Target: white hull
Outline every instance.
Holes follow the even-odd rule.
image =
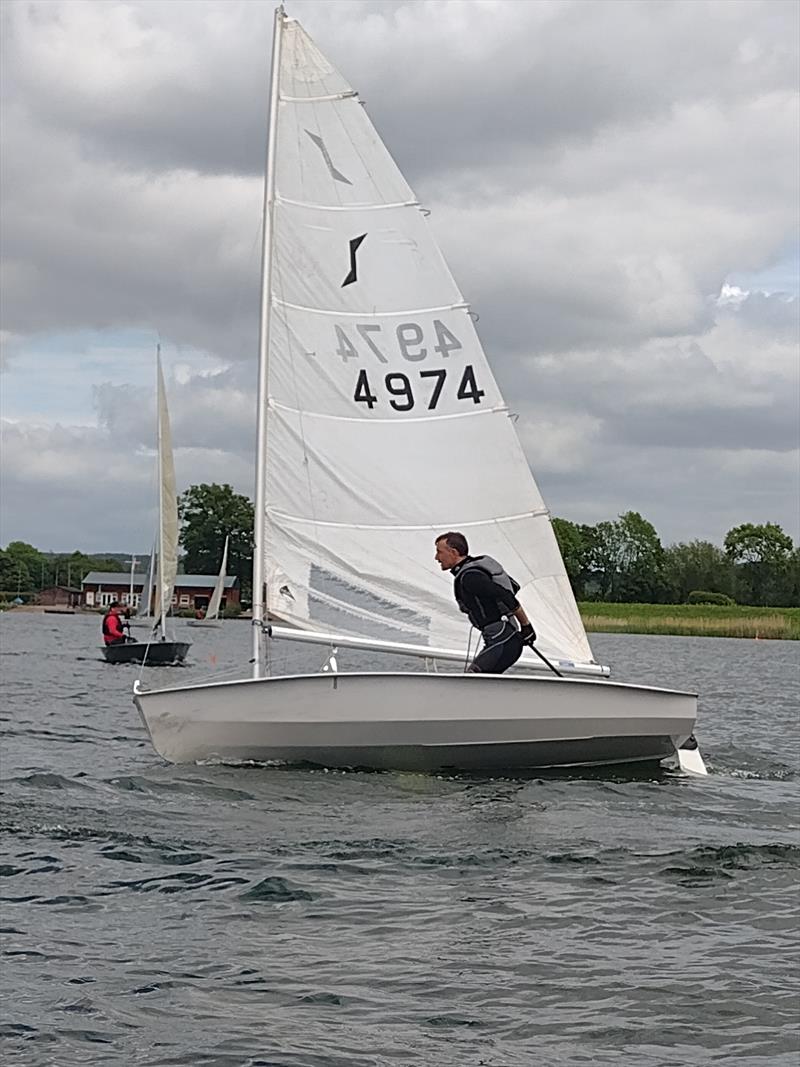
[[[697,698],[692,694],[610,682],[507,675],[356,673],[325,673],[218,683],[148,692],[135,691],[134,699],[158,753],[173,764],[200,760],[308,762],[322,766],[406,770],[460,770],[481,772],[655,761],[672,756],[694,730]]]

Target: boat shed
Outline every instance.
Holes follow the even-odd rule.
[[[35,594],[35,604],[50,607],[75,608],[81,604],[81,590],[72,586],[58,585],[52,585],[44,588]]]
[[[107,607],[115,600],[137,610],[142,590],[147,580],[147,574],[135,573],[133,577],[133,593],[131,599],[131,577],[129,572],[92,572],[86,575],[81,584],[81,605],[88,608]],[[177,574],[175,581],[172,604],[173,611],[194,611],[207,609],[218,575]],[[240,603],[239,583],[237,576],[227,576],[224,581],[224,591],[220,610]]]

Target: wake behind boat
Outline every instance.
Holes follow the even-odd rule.
[[[253,579],[253,679],[149,691],[136,686],[134,699],[159,754],[174,762],[208,759],[302,760],[330,766],[484,771],[651,761],[681,753],[693,734],[697,697],[689,693],[605,681],[608,669],[594,661],[546,509],[476,332],[470,310],[442,258],[416,197],[377,135],[357,95],[301,28],[279,8],[275,15],[264,219]],[[440,664],[464,663],[465,629],[432,554],[435,537],[446,530],[465,530],[480,553],[501,559],[520,584],[516,597],[534,624],[545,663],[528,649],[508,676],[438,672]],[[319,673],[270,677],[266,641],[304,641],[328,649],[327,666]],[[416,656],[426,672],[340,671],[341,648]],[[289,625],[267,626],[271,614]]]

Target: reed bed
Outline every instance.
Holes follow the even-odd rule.
[[[742,607],[720,607],[696,605],[659,605],[582,603],[580,607],[586,631],[649,634],[728,637],[735,638],[800,640],[800,609],[765,609]]]

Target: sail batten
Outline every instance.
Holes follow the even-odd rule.
[[[269,345],[265,406],[270,422],[259,513],[265,526],[261,557],[270,610],[303,626],[365,638],[388,635],[421,646],[462,647],[470,629],[452,601],[452,580],[434,561],[434,536],[451,528],[468,532],[473,553],[494,555],[521,584],[520,598],[536,627],[544,653],[581,663],[593,659],[544,504],[477,334],[469,306],[447,266],[415,194],[378,135],[354,91],[297,22],[282,19],[272,160],[271,271],[265,282]]]
[[[419,210],[421,206],[419,201],[413,200],[391,203],[365,203],[340,205],[324,204],[297,200],[282,196],[276,197],[276,203],[322,211],[341,212],[356,208],[361,211],[377,211],[396,208],[413,207]]]
[[[366,423],[371,425],[394,422],[392,419],[371,418],[367,420],[355,417],[315,411],[295,407],[275,401],[270,401],[270,408],[279,411],[298,414],[302,414],[304,418],[312,418],[332,420],[346,422],[357,422],[362,425]],[[416,423],[447,419],[460,419],[499,414],[508,416],[509,410],[503,405],[479,411],[470,411],[428,416],[417,416],[404,420],[408,423]]]
[[[273,517],[282,521],[346,529],[363,530],[416,531],[423,530],[441,532],[446,531],[449,527],[472,528],[506,522],[513,522],[521,519],[548,516],[550,512],[546,507],[533,511],[512,515],[494,517],[488,520],[446,520],[436,523],[427,523],[420,525],[398,524],[358,524],[334,522],[301,516],[291,515],[268,506],[268,510]]]
[[[324,95],[312,96],[293,96],[281,94],[279,98],[279,103],[299,103],[301,104],[343,100],[353,98],[357,98],[359,94],[354,90],[351,90],[342,92]]]
[[[331,308],[315,307],[293,303],[275,296],[273,300],[274,305],[315,315],[333,316],[359,318],[398,317],[441,313],[460,310],[469,310],[469,305],[464,301],[432,306],[376,311],[378,310],[366,310],[350,311]]]

